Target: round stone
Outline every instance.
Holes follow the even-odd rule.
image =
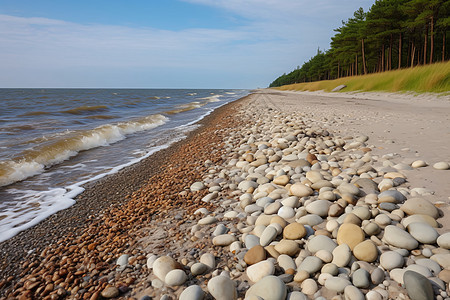
[[[297,223],[298,222],[293,222],[286,226],[283,231],[283,237],[286,239],[295,240],[303,238],[306,234],[306,230],[303,224]]]
[[[363,220],[367,220],[371,218],[372,216],[371,212],[370,211],[367,207],[355,207],[352,211],[352,213],[358,217],[359,219]]]
[[[253,299],[250,297],[259,297],[265,300],[282,300],[286,299],[287,291],[286,285],[282,280],[275,276],[270,276],[265,277],[253,285],[248,290],[245,295],[245,299]]]
[[[412,250],[418,247],[419,243],[407,232],[396,226],[392,225],[388,225],[385,229],[383,239],[389,244],[399,248],[403,248],[408,250]]]
[[[380,265],[386,270],[391,270],[396,268],[400,268],[403,266],[404,262],[404,257],[397,252],[395,251],[388,251],[383,253],[382,253],[380,257]]]
[[[374,262],[378,257],[378,251],[376,245],[370,240],[366,240],[354,246],[353,252],[354,256],[359,260],[369,262]]]
[[[193,191],[193,192],[202,190],[203,189],[207,187],[201,182],[196,182],[194,183],[190,186],[190,190]]]
[[[339,277],[334,277],[327,279],[325,282],[325,287],[330,290],[334,291],[338,293],[342,293],[344,290],[346,286],[351,285],[351,283],[349,280]]]
[[[253,247],[248,251],[247,251],[244,257],[244,261],[249,265],[252,265],[257,263],[266,259],[266,250],[261,245],[257,245]]]
[[[289,293],[288,294],[286,300],[308,300],[308,297],[303,293],[298,291],[294,291]]]
[[[285,219],[289,219],[295,216],[295,212],[293,208],[288,206],[282,206],[278,211],[278,216],[279,216]]]
[[[237,299],[237,293],[236,288],[234,283],[231,279],[226,276],[220,275],[222,276],[217,276],[210,279],[207,285],[207,288],[209,292],[215,299],[220,300],[233,300]]]
[[[376,285],[380,284],[384,280],[385,276],[384,270],[379,267],[376,267],[371,273],[371,282]]]
[[[307,256],[301,263],[298,268],[298,270],[304,270],[308,272],[309,274],[313,274],[319,271],[322,267],[323,263],[321,259],[317,257],[313,256]]]
[[[312,202],[305,207],[308,213],[319,215],[319,216],[324,217],[328,216],[328,212],[330,205],[331,207],[331,202],[330,202],[326,200],[317,200]]]
[[[332,263],[338,266],[339,267],[343,267],[347,266],[351,259],[352,255],[351,250],[347,244],[342,244],[338,246],[332,251],[333,257]]]
[[[290,182],[288,181],[290,180],[289,176],[285,175],[280,175],[282,176],[279,176],[273,179],[273,183],[279,185],[285,186],[285,185]]]
[[[303,281],[301,285],[301,289],[304,294],[312,296],[313,295],[318,291],[318,286],[315,280],[308,278]]]
[[[360,288],[368,288],[370,284],[370,276],[369,272],[362,268],[357,270],[352,274],[352,281],[354,286]]]
[[[297,269],[297,267],[293,259],[289,256],[285,254],[280,254],[282,255],[278,256],[277,261],[280,268],[285,272],[290,269],[295,270]]]
[[[122,267],[127,265],[128,263],[129,256],[128,254],[124,254],[120,256],[117,260],[116,265],[122,266]]]
[[[224,234],[214,237],[212,243],[217,246],[227,246],[237,240],[235,236],[230,234]]]
[[[369,236],[380,234],[381,230],[380,226],[373,222],[369,222],[371,223],[366,224],[363,229],[365,233]]]
[[[332,276],[337,276],[339,271],[339,269],[335,264],[331,263],[327,263],[322,267],[320,273],[321,271],[321,275],[322,274],[326,273],[331,275]]]
[[[217,219],[213,216],[207,216],[203,218],[198,221],[198,224],[201,225],[207,225],[217,222]]]
[[[413,223],[408,224],[407,229],[412,236],[414,238],[419,242],[425,244],[434,244],[439,236],[438,232],[431,226],[427,223],[419,222],[413,222]]]
[[[200,262],[204,264],[210,268],[210,269],[214,269],[216,267],[215,256],[213,254],[209,253],[203,253],[200,258]]]
[[[206,273],[209,269],[210,268],[206,265],[202,263],[195,263],[191,266],[190,270],[193,276],[201,275],[202,274]]]
[[[294,183],[296,184],[291,185],[290,190],[290,194],[294,196],[300,197],[304,197],[309,196],[312,194],[313,194],[313,190],[309,187],[303,184],[299,183]]]
[[[203,300],[205,295],[205,294],[201,287],[197,285],[192,285],[188,287],[180,294],[179,300]]]
[[[110,298],[114,298],[118,296],[119,296],[119,292],[118,288],[112,286],[108,286],[110,287],[106,287],[101,293],[101,296],[108,299]]]
[[[274,274],[275,270],[274,264],[269,260],[264,260],[248,267],[246,273],[250,280],[254,282],[258,282],[258,281],[266,276]]]
[[[299,252],[300,248],[298,243],[292,240],[282,240],[277,244],[275,245],[275,249],[278,253],[283,254],[290,255],[288,256],[293,256]]]
[[[313,254],[322,249],[326,250],[330,252],[333,252],[334,248],[336,248],[336,244],[332,239],[327,236],[323,235],[319,235],[312,238],[312,239],[308,241],[307,246],[308,250]]]
[[[339,245],[343,244],[347,244],[350,248],[352,250],[358,244],[365,240],[365,234],[363,230],[358,226],[354,224],[348,223],[344,223],[339,227],[337,235],[337,241]]]
[[[168,256],[163,256],[156,259],[153,264],[153,272],[160,280],[164,282],[165,280],[166,275],[171,271],[175,269],[182,269],[182,268],[181,264],[180,264],[172,258]]]
[[[433,167],[434,168],[438,170],[446,170],[450,169],[450,164],[446,162],[438,162],[434,164]]]
[[[278,234],[278,232],[276,228],[272,226],[267,226],[262,233],[260,237],[260,245],[264,247],[270,244],[275,238]]]
[[[183,270],[177,269],[176,269],[167,273],[167,274],[164,281],[165,281],[166,284],[170,286],[179,286],[185,283],[188,278],[186,274]]]
[[[425,161],[421,160],[417,160],[415,161],[411,164],[412,169],[413,168],[417,168],[426,167],[428,165]]]
[[[436,220],[432,217],[428,215],[417,214],[413,214],[415,215],[412,215],[402,219],[401,221],[402,225],[406,228],[410,223],[417,222],[423,222],[427,223],[434,228],[438,228],[440,226],[439,225]]]
[[[448,232],[441,235],[437,238],[437,244],[442,248],[446,249],[450,249],[450,232]]]
[[[319,258],[325,263],[330,263],[332,261],[333,257],[332,253],[329,251],[322,249],[315,253],[315,256]]]
[[[409,215],[420,214],[428,215],[436,219],[439,217],[439,213],[437,208],[429,201],[425,199],[421,198],[409,198],[400,208],[400,209]]]
[[[403,276],[403,280],[405,285],[405,287],[411,300],[434,300],[434,294],[432,286],[430,282],[427,278],[420,274],[416,272],[412,271],[406,271]]]
[[[304,225],[314,226],[317,225],[321,224],[323,221],[323,220],[320,216],[313,214],[307,214],[309,215],[302,216],[302,217],[298,219],[298,222]]]
[[[343,194],[345,194],[358,195],[360,192],[359,188],[354,185],[354,184],[343,182],[338,186],[338,190]]]
[[[365,300],[364,294],[356,287],[352,285],[349,285],[344,288],[344,296],[346,300]]]
[[[378,203],[402,203],[406,198],[403,194],[396,190],[388,190],[384,191],[378,195]]]

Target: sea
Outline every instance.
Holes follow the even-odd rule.
[[[249,94],[250,90],[192,89],[0,89],[0,242],[7,240],[21,231],[35,225],[49,216],[74,204],[76,196],[83,192],[83,185],[118,171],[123,168],[136,163],[156,152],[186,137],[187,133],[197,128],[196,123],[215,109]]]

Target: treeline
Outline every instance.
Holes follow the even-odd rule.
[[[367,13],[361,8],[354,12],[353,17],[342,23],[342,26],[334,30],[336,34],[331,38],[330,49],[324,52],[318,49],[317,54],[308,61],[288,74],[284,74],[271,83],[269,87],[274,87],[289,84],[334,79],[342,77],[372,73],[427,64],[448,59],[450,50],[446,47],[447,35],[450,25],[450,0],[377,0]]]

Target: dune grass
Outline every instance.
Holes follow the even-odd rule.
[[[329,92],[336,87],[340,85],[348,86],[340,91],[345,92],[355,91],[364,92],[375,91],[394,92],[436,93],[446,95],[450,95],[450,61],[411,68],[359,76],[347,77],[334,80],[328,80],[306,83],[301,83],[282,86],[275,89],[284,90],[312,91],[323,90]]]

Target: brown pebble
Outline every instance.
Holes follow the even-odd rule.
[[[101,296],[105,298],[113,298],[118,296],[119,294],[119,289],[115,287],[111,286],[108,286],[110,287],[106,287],[101,293]]]

